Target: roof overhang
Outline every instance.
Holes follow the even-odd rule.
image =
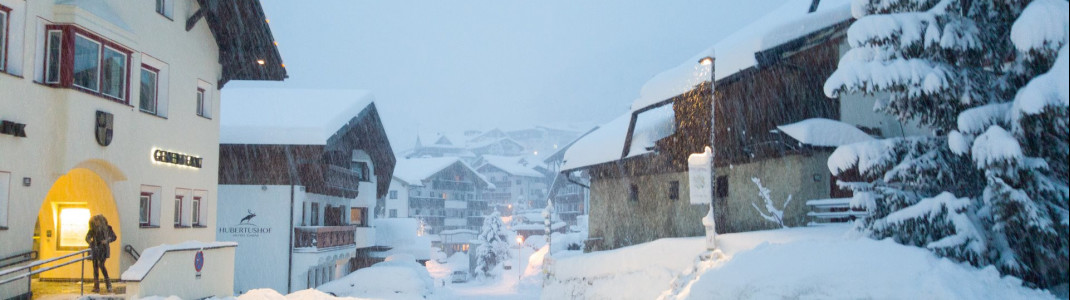
[[[219,61],[222,66],[222,74],[217,85],[220,90],[229,80],[264,80],[279,81],[289,78],[261,5],[259,1],[196,0],[201,8],[191,16],[187,24],[192,25],[203,15],[219,47]]]

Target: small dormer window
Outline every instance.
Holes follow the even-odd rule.
[[[370,181],[370,177],[368,164],[366,162],[358,161],[351,161],[351,169],[360,181],[366,181],[364,182]]]

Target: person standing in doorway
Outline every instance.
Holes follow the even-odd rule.
[[[96,215],[91,218],[89,226],[90,227],[85,239],[89,246],[92,261],[94,284],[93,292],[100,292],[99,288],[100,282],[98,273],[103,273],[107,291],[111,292],[112,288],[108,274],[105,266],[105,262],[110,256],[110,248],[109,244],[116,240],[115,233],[103,215]]]

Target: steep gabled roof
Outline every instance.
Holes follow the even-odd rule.
[[[201,15],[206,20],[219,48],[219,59],[222,66],[222,75],[216,87],[221,88],[230,80],[269,80],[280,81],[286,79],[288,76],[263,10],[259,1],[196,0],[201,9],[193,13],[187,23],[187,28],[191,28]]]
[[[423,180],[429,179],[440,172],[450,167],[457,166],[469,171],[484,184],[493,188],[493,184],[466,163],[456,157],[436,157],[434,158],[415,158],[399,160],[394,170],[393,176],[406,184],[413,186],[423,186]]]

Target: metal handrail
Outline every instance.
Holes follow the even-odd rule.
[[[0,268],[5,268],[10,266],[17,265],[23,263],[27,261],[31,261],[37,259],[38,255],[38,251],[29,251],[22,253],[3,258],[0,258]],[[12,260],[16,259],[21,257],[21,260],[13,261]]]
[[[36,261],[24,266],[10,268],[0,271],[0,277],[16,273],[24,270],[29,272],[23,274],[14,276],[8,279],[0,280],[0,285],[6,284],[44,272],[79,262],[82,262],[82,272],[80,272],[80,279],[79,283],[81,291],[80,294],[84,294],[84,272],[85,270],[84,261],[91,257],[90,249],[86,249],[58,257],[56,257],[41,261]],[[33,268],[48,264],[80,255],[80,257],[66,261],[54,266],[46,267],[33,270]]]

